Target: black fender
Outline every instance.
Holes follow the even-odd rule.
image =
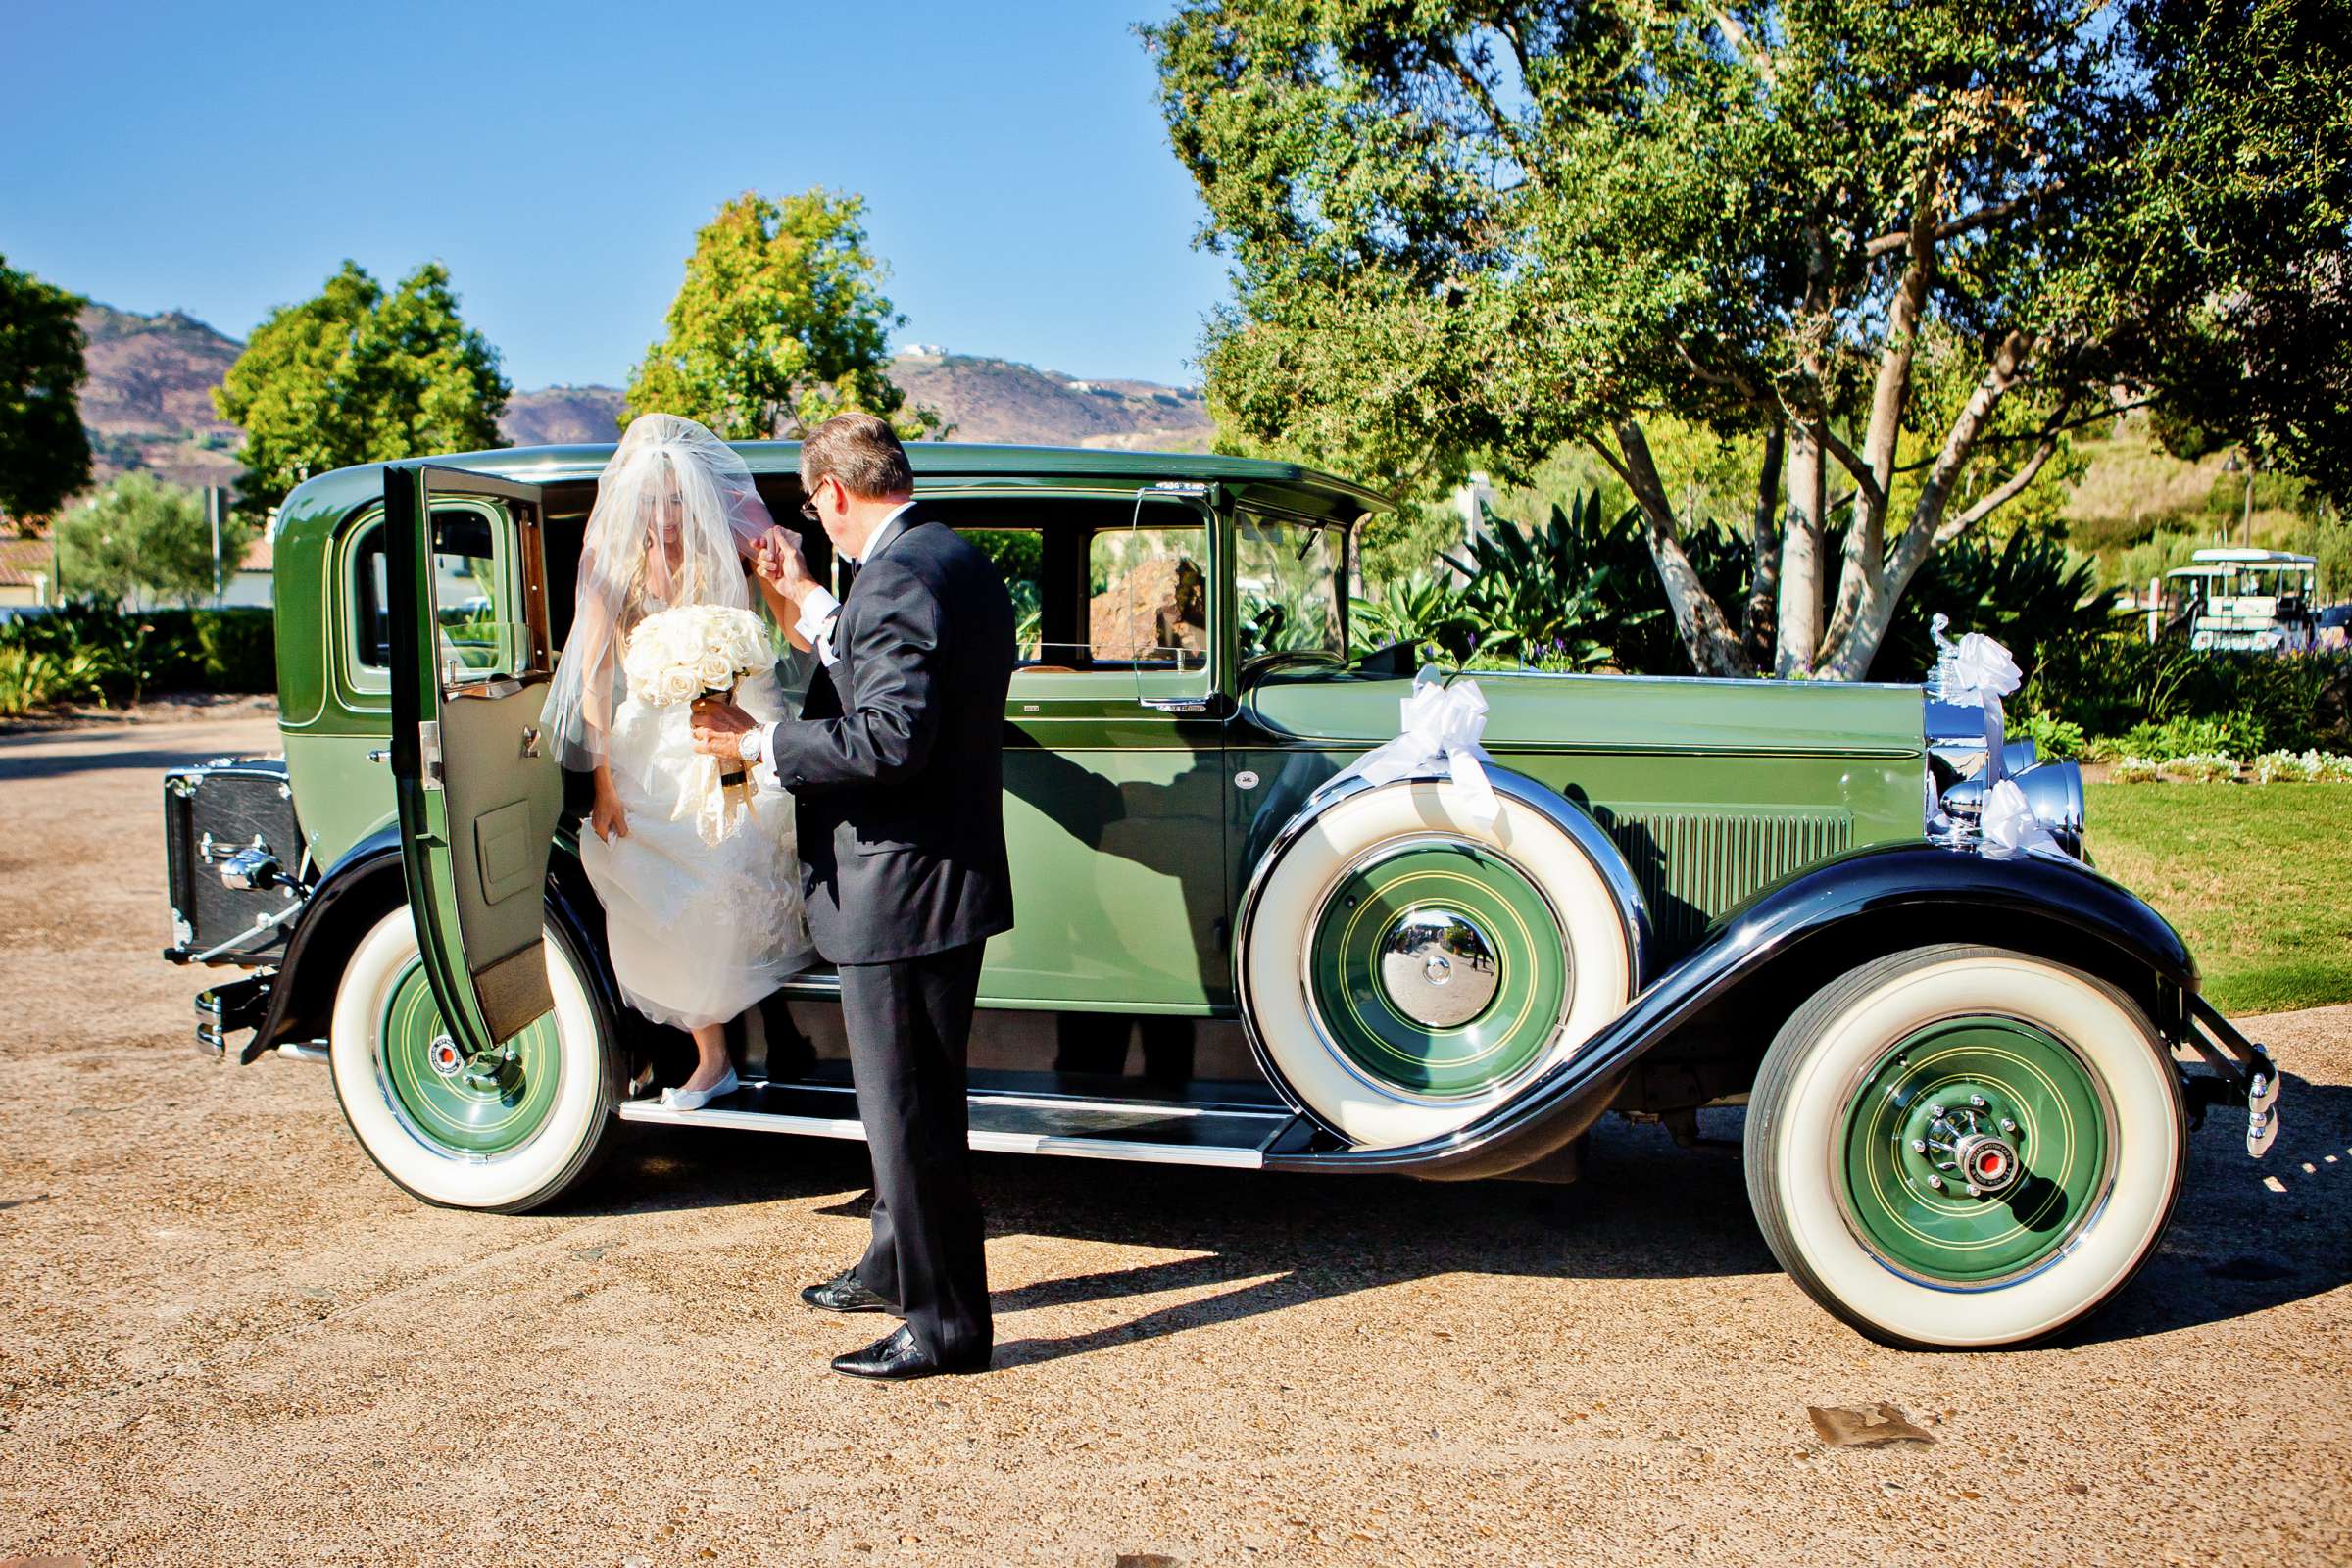
[[[250,1063],[284,1041],[308,1041],[325,1038],[343,971],[358,943],[386,913],[408,902],[398,825],[393,822],[367,836],[321,875],[289,938],[286,952],[272,979],[268,1008],[260,1026],[240,1053],[240,1062]],[[607,950],[602,907],[579,863],[576,837],[568,828],[556,835],[549,859],[545,896],[549,914],[587,960],[592,998],[611,1021],[624,1016]]]
[[[1511,1100],[1446,1137],[1397,1148],[1269,1153],[1267,1168],[1405,1173],[1440,1179],[1474,1179],[1508,1174],[1556,1152],[1599,1118],[1640,1059],[1703,1027],[1724,1028],[1727,1012],[1757,1055],[1793,1007],[1836,975],[1888,952],[1968,936],[2061,961],[2112,980],[2144,1004],[2169,1040],[2180,1038],[2185,998],[2199,990],[2199,969],[2180,937],[2160,914],[2121,885],[2079,862],[2042,857],[1991,861],[1975,853],[1913,843],[1852,851],[1784,879],[1711,924],[1694,949],[1663,972],[1574,1056],[1543,1073]]]

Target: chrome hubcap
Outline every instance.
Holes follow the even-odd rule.
[[[1988,1198],[2012,1189],[2023,1174],[2017,1142],[2020,1130],[2016,1121],[1981,1093],[1971,1093],[1963,1104],[1932,1103],[1925,1110],[1926,1125],[1910,1146],[1927,1169],[1926,1185],[1941,1193],[1955,1187],[1970,1197]]]
[[[1481,929],[1459,911],[1440,906],[1416,906],[1398,917],[1381,942],[1379,963],[1380,982],[1389,1002],[1404,1016],[1428,1028],[1454,1028],[1479,1016],[1493,1001],[1500,980],[1494,949]]]

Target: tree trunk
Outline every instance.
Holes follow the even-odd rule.
[[[1931,554],[2023,490],[2048,460],[2068,410],[2060,408],[2025,466],[1955,518],[1944,517],[1952,492],[2002,398],[2024,377],[2036,341],[2032,332],[2010,331],[1953,422],[1925,480],[1908,524],[1893,545],[1872,590],[1863,595],[1852,619],[1835,647],[1825,650],[1822,672],[1838,680],[1864,680],[1903,593]]]
[[[1640,421],[1628,418],[1614,426],[1620,449],[1614,452],[1603,442],[1593,441],[1594,449],[1627,484],[1642,511],[1653,564],[1676,619],[1677,628],[1697,671],[1704,675],[1735,676],[1752,673],[1741,641],[1702,582],[1681,544],[1675,518]]]
[[[1768,428],[1758,482],[1750,544],[1750,587],[1742,617],[1742,641],[1750,666],[1758,670],[1772,668],[1781,553],[1781,489],[1786,434],[1785,425],[1776,419]]]
[[[1779,577],[1779,622],[1775,671],[1784,678],[1810,674],[1822,625],[1822,533],[1826,495],[1825,456],[1818,425],[1806,422],[1793,429],[1788,452],[1789,498]]]

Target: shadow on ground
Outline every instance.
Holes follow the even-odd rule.
[[[1393,1177],[1316,1176],[1119,1165],[1013,1155],[978,1156],[976,1166],[993,1237],[1027,1234],[1166,1250],[1194,1255],[997,1292],[998,1313],[1227,1287],[1076,1336],[1002,1343],[999,1366],[1046,1360],[1452,1273],[1577,1280],[1702,1278],[1773,1273],[1777,1267],[1753,1224],[1738,1160],[1676,1148],[1658,1129],[1609,1122],[1596,1130],[1584,1180],[1567,1187],[1502,1182],[1437,1184]],[[2260,1311],[2352,1283],[2352,1090],[2287,1076],[2281,1138],[2263,1162],[2243,1154],[2243,1111],[2217,1110],[2191,1141],[2191,1167],[2180,1211],[2160,1252],[2111,1306],[2061,1342],[2078,1346],[2159,1334]],[[862,1188],[867,1178],[862,1145],[651,1128],[616,1158],[577,1206],[607,1212],[657,1211],[806,1198]],[[1709,1134],[1737,1136],[1738,1113],[1710,1112]],[[862,1216],[861,1199],[824,1211]]]

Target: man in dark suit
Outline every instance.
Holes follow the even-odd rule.
[[[831,1364],[854,1377],[899,1379],[986,1367],[993,1344],[980,1209],[969,1178],[965,1057],[984,943],[1013,921],[1002,807],[1002,723],[1014,654],[1014,614],[1000,573],[983,554],[914,506],[908,459],[888,424],[868,415],[845,414],[811,431],[800,455],[806,507],[858,574],[840,603],[809,576],[795,534],[774,529],[757,557],[762,587],[798,646],[814,648],[821,663],[801,717],[760,728],[733,704],[707,700],[694,710],[697,749],[755,764],[764,780],[794,792],[811,932],[818,954],[837,966],[859,1112],[871,1150],[875,1187],[871,1243],[859,1263],[802,1294],[808,1305],[835,1311],[895,1311],[906,1321],[893,1334]]]

